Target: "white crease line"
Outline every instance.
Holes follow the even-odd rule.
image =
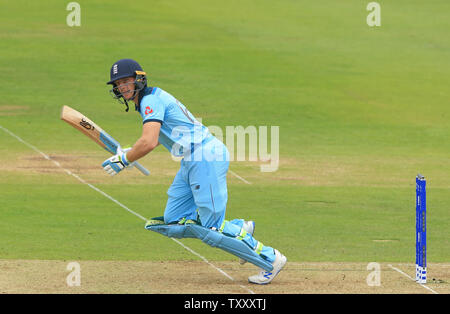
[[[245,183],[250,185],[251,183],[240,176],[234,172],[230,170],[229,171],[230,173]]]
[[[118,205],[132,214],[145,221],[149,220],[133,211],[126,206],[109,195],[98,188],[87,182],[83,179],[69,170],[62,167],[60,163],[54,160],[34,146],[25,141],[18,136],[13,133],[0,125],[0,128],[13,137],[39,154],[44,158],[50,161],[65,172],[67,174],[72,176],[82,183],[88,186],[112,201]],[[234,278],[229,275],[224,271],[211,263],[204,257],[183,244],[179,241],[173,238],[170,238],[187,250],[202,259],[206,263],[218,271],[226,277],[232,281],[235,282]],[[242,285],[238,285],[242,288],[246,290],[252,294],[256,294],[251,290]]]
[[[411,280],[415,282],[415,279],[410,276],[399,269],[389,264],[388,266],[392,269],[398,272]],[[419,283],[419,285],[435,294],[439,294],[437,292],[427,286],[426,286],[423,284]]]

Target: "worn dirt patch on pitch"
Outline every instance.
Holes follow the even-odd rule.
[[[233,281],[202,261],[172,261],[168,262],[126,261],[79,261],[80,269],[80,286],[68,286],[67,279],[72,270],[67,269],[69,261],[18,260],[0,260],[0,293],[149,293],[153,294],[164,293],[193,293],[210,294],[225,293],[229,294],[264,293],[270,294],[331,293],[432,293],[383,263],[381,267],[380,286],[369,286],[366,279],[370,273],[365,263],[300,263],[288,262],[285,268],[270,285],[262,286],[252,285],[247,282],[247,277],[256,273],[257,269],[252,265],[247,264],[242,266],[235,262],[212,262],[233,278]],[[430,282],[427,286],[439,293],[450,293],[450,264],[429,264]],[[411,263],[395,266],[412,275],[415,267]]]
[[[27,155],[22,155],[17,157],[9,163],[1,165],[2,170],[42,174],[61,173],[65,171],[57,166],[51,161],[38,154],[31,154]],[[98,169],[98,164],[96,167],[95,157],[92,157],[84,155],[74,155],[52,154],[48,155],[51,159],[57,162],[64,168],[74,172],[84,173],[93,171]]]
[[[9,158],[7,163],[0,164],[0,171],[5,172],[33,175],[56,175],[69,178],[63,169],[66,169],[80,176],[87,181],[94,184],[100,183],[105,184],[139,184],[143,183],[150,184],[167,184],[169,187],[180,167],[180,160],[175,160],[171,158],[170,154],[164,151],[157,151],[153,152],[148,156],[138,161],[152,173],[147,177],[143,175],[136,169],[127,169],[113,179],[102,170],[101,163],[111,155],[100,150],[94,153],[76,154],[48,153],[49,160],[37,153],[17,155],[13,158]],[[230,182],[243,183],[229,173],[228,176]],[[62,167],[58,167],[53,161],[57,162]]]
[[[55,175],[69,178],[64,170],[65,169],[80,176],[84,179],[91,183],[118,184],[122,183],[133,184],[139,184],[145,182],[150,184],[159,183],[167,183],[169,178],[173,178],[178,170],[180,164],[173,161],[162,153],[153,153],[151,157],[138,161],[151,172],[151,181],[147,177],[143,175],[136,169],[127,168],[127,170],[122,172],[119,176],[115,176],[112,181],[110,176],[105,173],[100,164],[111,155],[100,151],[93,154],[71,154],[51,153],[47,154],[51,161],[39,154],[27,154],[19,155],[9,159],[8,163],[2,163],[0,166],[0,171],[4,172],[25,174],[28,175]],[[54,163],[56,162],[61,166],[59,167]]]
[[[4,105],[0,105],[0,116],[13,116],[22,115],[26,114],[29,109],[29,107],[27,106],[22,106]]]

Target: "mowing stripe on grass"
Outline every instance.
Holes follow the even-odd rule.
[[[50,161],[69,175],[74,177],[80,182],[88,186],[94,190],[101,194],[121,207],[142,220],[147,221],[147,219],[139,214],[130,209],[126,206],[109,195],[93,185],[87,182],[79,176],[61,166],[59,162],[54,160],[46,154],[33,145],[28,143],[18,136],[9,130],[0,125],[0,129],[1,129],[19,141],[39,154],[44,158]],[[224,271],[210,262],[204,257],[190,248],[183,244],[179,241],[173,238],[171,239],[190,252],[200,258],[206,263],[215,269],[229,279],[234,282],[235,282],[234,278],[229,275]],[[238,285],[242,288],[246,290],[252,294],[256,294],[251,290],[242,285]]]

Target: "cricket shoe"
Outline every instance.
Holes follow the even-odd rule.
[[[283,268],[287,262],[287,258],[277,250],[275,249],[274,248],[275,255],[275,259],[273,263],[272,262],[273,268],[271,272],[262,270],[259,274],[252,276],[249,277],[248,280],[250,283],[263,285],[268,284],[272,281]]]
[[[249,234],[252,236],[253,236],[255,229],[255,222],[253,221],[244,221],[242,229],[243,229]],[[247,261],[243,259],[239,258],[239,263],[242,265],[244,265]]]

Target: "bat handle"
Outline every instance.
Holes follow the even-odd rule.
[[[141,171],[144,175],[148,176],[150,174],[149,170],[148,170],[143,166],[137,162],[135,162],[134,165],[137,169]]]

